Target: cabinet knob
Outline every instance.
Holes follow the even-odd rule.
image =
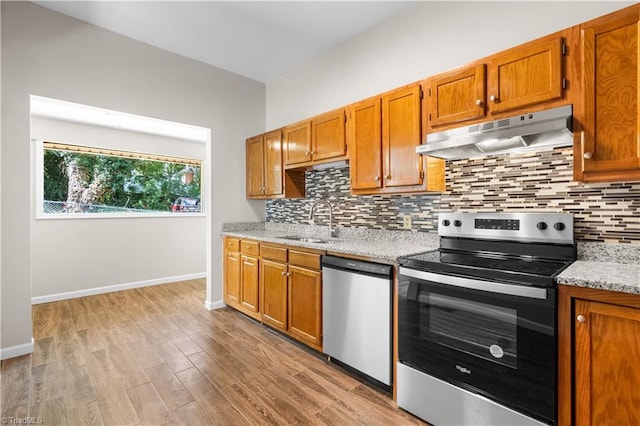
[[[586,322],[586,318],[585,316],[580,314],[581,315],[577,315],[576,320],[581,323],[582,323]]]
[[[476,105],[479,106],[483,104],[481,103],[483,103],[481,99],[477,99],[475,102]]]
[[[317,153],[313,150],[309,153],[312,155],[316,154]]]
[[[495,102],[499,101],[498,100],[498,99],[495,95],[491,95],[490,97],[490,101]]]
[[[305,154],[307,156],[311,154],[311,152],[310,151],[306,151]]]
[[[583,155],[584,158],[587,159],[591,159],[592,157],[592,153],[590,152],[585,152]]]
[[[282,276],[286,276],[287,274],[287,272],[282,272],[281,274]]]
[[[380,180],[380,176],[375,176],[375,180],[378,181]]]
[[[384,177],[388,180],[391,179],[391,175],[386,175],[386,177]]]

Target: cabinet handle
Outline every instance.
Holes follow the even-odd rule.
[[[495,95],[491,95],[490,97],[490,101],[495,102],[499,101],[498,100],[498,99]]]
[[[391,175],[386,175],[386,177],[384,177],[388,180],[391,179]]]
[[[586,318],[585,316],[580,314],[581,315],[577,315],[576,319],[579,323],[583,323],[586,322]]]
[[[306,151],[305,154],[306,156],[310,155],[310,151]]]
[[[475,102],[476,105],[478,106],[482,105],[482,101],[481,99],[477,99]]]
[[[312,155],[314,155],[316,152],[312,150],[310,153]]]
[[[282,276],[286,276],[287,274],[287,272],[282,272],[281,274]]]
[[[380,176],[375,176],[375,181],[379,181],[380,180]]]
[[[584,158],[587,159],[591,159],[592,157],[592,153],[590,152],[585,152],[583,155]]]

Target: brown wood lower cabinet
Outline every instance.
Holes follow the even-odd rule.
[[[640,425],[640,328],[640,295],[630,294],[560,285],[559,324],[559,425],[593,426],[616,425]]]
[[[286,246],[262,244],[261,251],[261,307],[263,323],[286,333],[290,336],[318,350],[322,351],[322,281],[320,267],[320,257],[322,252],[316,250],[308,251]]]
[[[261,319],[259,297],[260,292],[259,283],[259,242],[226,237],[224,241],[224,250],[223,275],[224,279],[223,288],[223,299],[225,303],[256,319]]]

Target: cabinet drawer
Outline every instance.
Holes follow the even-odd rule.
[[[240,240],[236,238],[225,237],[225,249],[232,251],[239,251],[240,249]]]
[[[289,250],[289,264],[319,270],[320,268],[320,255],[292,250]]]
[[[279,261],[286,262],[287,260],[287,249],[285,248],[266,245],[262,244],[260,248],[262,258]]]
[[[241,242],[241,253],[255,256],[259,256],[260,251],[260,247],[259,243],[255,241],[243,240]]]

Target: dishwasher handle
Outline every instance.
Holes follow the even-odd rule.
[[[321,261],[322,267],[326,267],[339,270],[388,278],[391,277],[393,266],[389,265],[353,259],[327,255],[323,255]]]

